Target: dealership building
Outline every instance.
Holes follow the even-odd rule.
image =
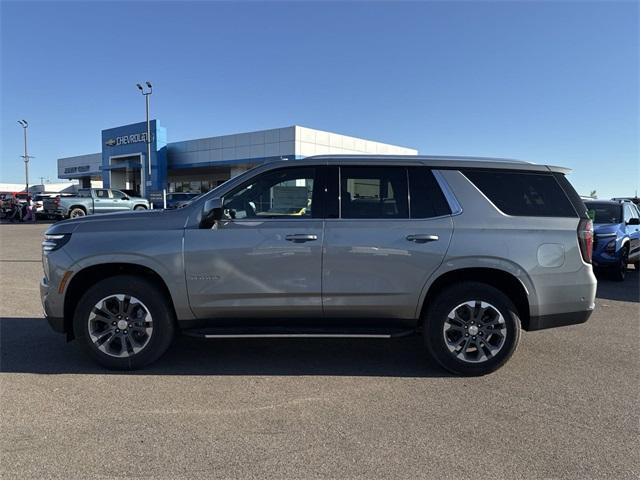
[[[367,154],[418,155],[415,149],[298,126],[257,131],[174,142],[168,142],[166,129],[155,120],[151,120],[151,174],[149,179],[147,158],[147,123],[143,122],[103,130],[101,137],[102,152],[58,159],[58,176],[62,179],[79,181],[81,187],[90,187],[92,181],[101,181],[105,188],[125,189],[140,192],[142,178],[146,180],[146,193],[159,192],[165,189],[169,192],[205,192],[247,169],[266,162],[283,159],[294,160],[314,155],[329,154]]]

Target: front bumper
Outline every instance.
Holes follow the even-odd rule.
[[[39,286],[41,301],[45,317],[53,330],[59,333],[66,333],[66,327],[65,320],[62,314],[62,306],[57,304],[60,302],[60,298],[56,293],[51,291],[51,286],[44,277],[41,281]]]
[[[593,255],[592,260],[592,264],[594,268],[598,268],[611,267],[617,266],[620,262],[620,256],[617,251],[616,254],[612,256],[607,254],[598,253]]]
[[[61,317],[56,317],[46,316],[46,319],[50,326],[55,332],[60,333],[66,333],[65,319]]]
[[[529,320],[527,331],[533,331],[552,328],[585,323],[589,318],[593,312],[593,309],[581,311],[531,317]]]

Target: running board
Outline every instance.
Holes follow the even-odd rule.
[[[314,328],[297,328],[275,327],[254,327],[244,328],[222,327],[216,327],[185,329],[182,333],[189,336],[208,339],[225,338],[231,338],[235,339],[242,338],[373,338],[386,339],[409,336],[415,333],[415,329],[408,329],[358,328],[340,329],[332,328],[328,329]]]

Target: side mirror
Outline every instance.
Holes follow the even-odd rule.
[[[201,228],[212,228],[216,221],[222,220],[223,216],[222,202],[220,198],[214,198],[206,201],[203,209],[202,218],[200,225]]]
[[[630,218],[628,222],[627,221],[627,225],[640,225],[640,218]]]
[[[123,199],[121,200],[123,200],[127,201],[131,199],[127,196],[125,196],[121,198]]]

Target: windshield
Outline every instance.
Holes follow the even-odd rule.
[[[621,223],[622,215],[622,210],[621,205],[617,204],[590,202],[584,202],[589,212],[589,216],[592,218],[594,223],[598,224]]]

